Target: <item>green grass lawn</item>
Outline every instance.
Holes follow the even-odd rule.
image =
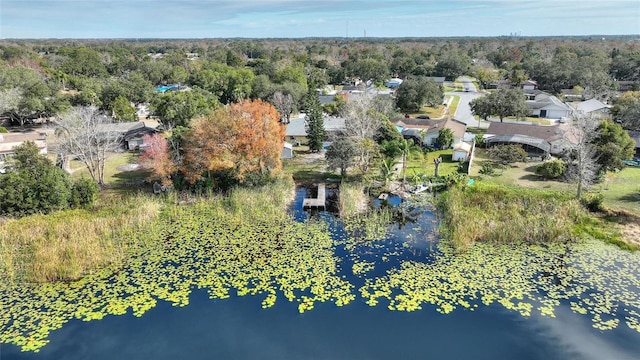
[[[455,114],[460,101],[460,97],[454,95],[451,103],[449,107],[449,109],[448,113],[450,117],[453,117]]]
[[[148,176],[148,172],[140,170],[127,171],[126,165],[138,163],[138,154],[127,152],[121,153],[109,153],[105,168],[105,183],[112,187],[125,187],[132,183],[143,181]],[[72,161],[71,164],[73,178],[82,178],[80,177],[91,178],[88,170],[83,163],[76,161]]]
[[[611,173],[607,175],[604,182],[595,188],[603,192],[605,206],[609,208],[626,210],[640,216],[640,167],[627,167],[621,171],[616,173]]]
[[[480,181],[504,186],[533,188],[565,192],[570,191],[575,191],[575,186],[571,184],[559,181],[545,180],[535,174],[535,169],[542,162],[534,162],[518,163],[506,165],[504,169],[496,169],[494,175],[490,175],[480,174],[480,170],[483,162],[490,161],[486,150],[478,148],[476,152],[471,171],[470,176]]]
[[[439,167],[439,175],[446,175],[457,172],[459,163],[451,161],[453,152],[451,149],[435,151],[424,154],[420,151],[413,151],[408,158],[408,162],[406,170],[406,176],[408,180],[415,178],[419,178],[423,175],[430,176],[434,175],[435,171],[434,158],[442,157],[443,161]]]
[[[337,174],[330,173],[327,169],[327,163],[323,154],[317,153],[309,153],[308,150],[294,149],[295,156],[291,159],[283,159],[283,168],[285,172],[291,174],[293,178],[296,182],[313,183],[323,181],[330,177],[333,178],[340,178]]]
[[[410,114],[412,118],[424,114],[429,115],[430,118],[435,119],[443,117],[446,109],[444,105],[437,105],[439,106],[432,107],[426,106],[421,108],[421,112],[419,113]]]
[[[535,175],[535,169],[539,162],[518,163],[506,166],[505,170],[496,170],[496,174],[492,176],[480,174],[479,171],[483,162],[489,160],[487,153],[484,149],[478,149],[473,164],[470,175],[478,181],[496,184],[503,186],[533,188],[576,194],[576,184],[561,181],[545,180]],[[600,192],[604,195],[604,203],[607,208],[625,210],[640,216],[640,168],[628,167],[619,172],[608,174],[604,182],[595,186],[590,190]]]
[[[443,91],[446,92],[456,92],[464,90],[461,83],[454,83],[454,87],[448,86],[443,86]]]

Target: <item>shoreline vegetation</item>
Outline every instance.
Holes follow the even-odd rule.
[[[438,204],[444,216],[440,228],[443,235],[450,240],[457,250],[464,250],[476,242],[540,244],[574,242],[580,237],[575,228],[586,216],[578,201],[553,192],[523,189],[517,191],[507,188],[489,185],[476,185],[467,188],[453,187],[439,198]]]
[[[166,239],[158,239],[156,235],[166,219],[159,218],[162,211],[175,211],[180,207],[194,207],[200,202],[210,202],[219,204],[240,219],[250,221],[258,217],[281,219],[286,216],[286,208],[294,199],[295,189],[292,179],[284,177],[258,189],[235,188],[225,196],[211,195],[179,199],[179,194],[173,193],[163,197],[141,194],[117,196],[108,199],[91,209],[64,210],[46,215],[36,215],[15,219],[6,219],[0,226],[0,280],[12,283],[70,282],[104,269],[116,271],[124,266],[128,259],[139,254],[154,243]]]
[[[72,281],[104,268],[115,270],[123,266],[129,257],[149,241],[144,234],[153,233],[158,226],[158,213],[170,203],[187,203],[203,201],[222,201],[241,218],[250,219],[258,214],[281,217],[287,215],[285,210],[295,197],[295,185],[292,177],[285,176],[262,188],[247,188],[237,187],[224,196],[210,195],[202,197],[186,196],[186,200],[176,193],[160,197],[129,193],[102,197],[98,205],[91,209],[66,210],[47,215],[37,215],[16,219],[5,219],[0,226],[0,278],[10,282],[43,282]],[[572,242],[580,238],[591,237],[630,251],[638,250],[639,245],[627,240],[629,233],[618,219],[622,216],[624,221],[633,223],[637,216],[626,212],[607,211],[599,214],[590,213],[568,194],[550,190],[538,190],[477,183],[465,189],[453,187],[440,198],[437,204],[443,216],[440,228],[441,236],[451,242],[459,252],[477,242],[523,243]],[[351,230],[361,227],[362,233],[379,233],[378,229],[369,229],[371,223],[387,224],[392,215],[379,211],[375,214],[369,208],[370,197],[365,190],[365,184],[356,181],[341,183],[338,198],[339,216],[348,223]]]

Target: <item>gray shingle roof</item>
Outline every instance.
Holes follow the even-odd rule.
[[[576,109],[581,112],[588,113],[599,110],[608,109],[610,108],[610,106],[603,103],[596,99],[591,99],[589,100],[580,102],[576,104]]]
[[[291,119],[289,123],[286,128],[285,133],[286,136],[307,136],[305,120],[304,116],[300,117]],[[327,116],[323,118],[324,128],[326,132],[335,132],[340,131],[345,129],[345,119],[340,117]]]

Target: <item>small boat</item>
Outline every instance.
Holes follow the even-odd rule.
[[[387,200],[387,199],[389,195],[388,193],[381,193],[378,198],[378,199],[383,200]]]

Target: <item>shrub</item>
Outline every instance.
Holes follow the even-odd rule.
[[[589,193],[582,196],[580,200],[581,204],[591,212],[597,212],[605,210],[603,205],[604,199],[603,194],[599,193]]]
[[[457,170],[460,174],[461,173],[467,174],[469,171],[469,163],[470,162],[467,161],[459,163]]]
[[[507,145],[499,145],[489,149],[489,154],[490,158],[503,164],[508,164],[518,162],[526,162],[528,155],[526,151],[519,145],[513,144],[509,144]]]
[[[0,133],[8,133],[8,130],[4,127],[0,126]]]
[[[482,174],[489,175],[493,175],[495,172],[493,164],[492,164],[489,162],[484,162],[481,167],[480,171],[478,171]]]
[[[61,169],[55,166],[44,156],[39,154],[39,150],[34,143],[28,142],[14,148],[15,154],[13,160],[15,168],[0,177],[0,215],[23,216],[38,213],[46,214],[56,210],[68,208],[72,184],[69,175]]]
[[[562,176],[566,173],[566,169],[567,169],[566,165],[563,161],[558,159],[555,159],[550,161],[545,162],[537,167],[535,171],[537,175],[539,175],[547,179],[556,179]]]
[[[75,182],[72,189],[70,203],[72,207],[87,207],[93,205],[97,197],[99,190],[98,186],[92,179],[81,178]]]

